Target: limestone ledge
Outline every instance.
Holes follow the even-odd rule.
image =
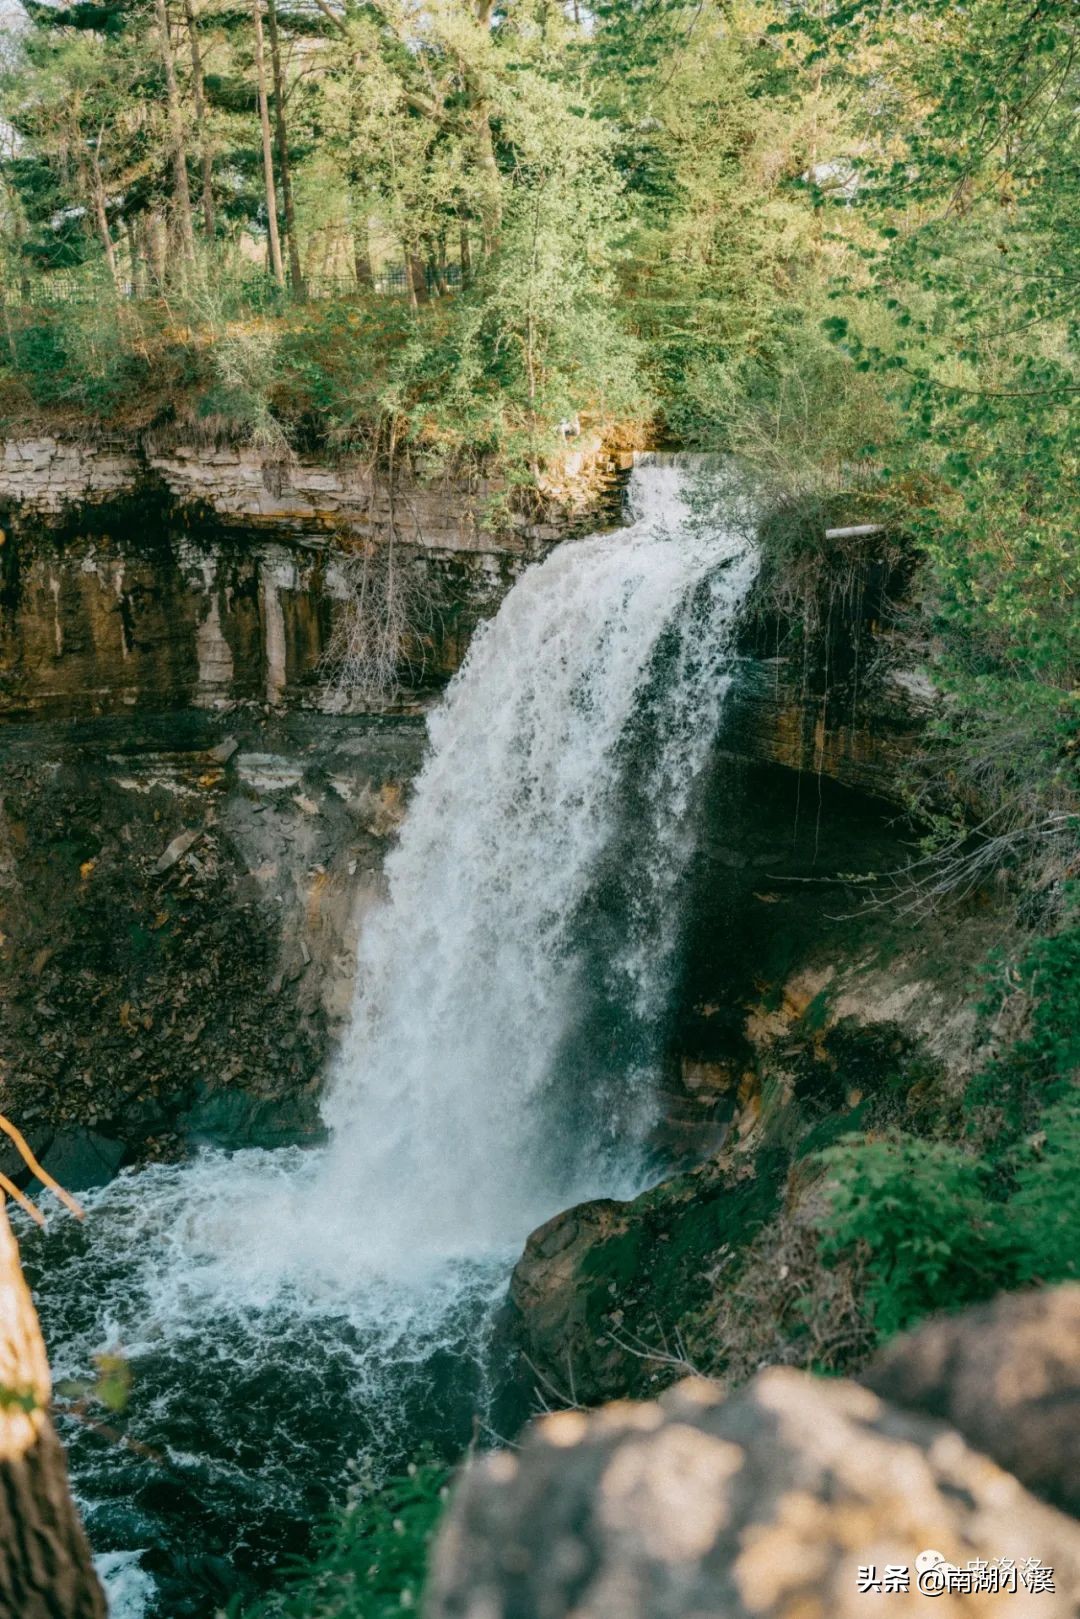
[[[560,537],[575,517],[584,515],[627,458],[607,455],[598,439],[581,439],[548,474],[539,491],[553,511],[548,521],[506,516],[493,527],[484,514],[503,487],[494,481],[405,483],[392,493],[360,460],[323,461],[296,455],[270,459],[256,448],[157,444],[151,439],[94,443],[45,436],[4,441],[0,470],[0,501],[38,519],[55,519],[79,507],[114,500],[152,481],[165,488],[178,508],[197,507],[211,511],[228,524],[320,534],[339,530],[376,535],[393,531],[407,543],[434,550],[526,552]]]

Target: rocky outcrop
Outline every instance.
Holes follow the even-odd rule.
[[[896,1405],[923,1410],[949,1422],[971,1443],[1018,1477],[1031,1491],[1080,1517],[1080,1284],[1001,1297],[985,1307],[931,1320],[914,1332],[893,1342],[868,1368],[861,1381]]]
[[[687,1370],[687,1351],[681,1330],[709,1296],[710,1273],[750,1240],[775,1207],[782,1178],[776,1161],[749,1162],[725,1155],[628,1203],[605,1201],[582,1205],[552,1219],[531,1236],[511,1279],[507,1328],[520,1346],[526,1373],[545,1402],[594,1404],[605,1399],[641,1394]]]
[[[883,799],[902,800],[904,780],[940,698],[926,677],[908,661],[910,655],[899,643],[867,633],[864,651],[871,669],[859,679],[843,679],[825,674],[810,679],[801,655],[754,656],[745,666],[727,716],[725,748],[736,757],[785,766]]]
[[[62,536],[35,522],[8,525],[0,552],[0,718],[67,717],[191,707],[218,710],[240,703],[324,709],[338,707],[349,694],[329,691],[322,662],[349,591],[344,554],[327,539],[222,528],[204,520],[190,527],[153,491],[106,508],[84,508]],[[407,689],[436,685],[456,669],[478,620],[494,609],[526,559],[524,550],[430,550],[401,546],[400,566],[417,574],[416,598],[423,603],[401,673]]]
[[[952,1429],[926,1416],[897,1410],[858,1385],[773,1368],[728,1399],[702,1380],[682,1383],[656,1404],[614,1405],[590,1416],[568,1409],[534,1425],[517,1454],[498,1453],[469,1465],[435,1550],[428,1605],[430,1619],[769,1619],[861,1619],[888,1590],[901,1612],[918,1611],[936,1597],[935,1613],[949,1616],[1038,1615],[1066,1619],[1080,1602],[1080,1525],[1044,1505]],[[951,1591],[949,1568],[967,1572]]]
[[[243,528],[312,535],[343,529],[380,538],[393,529],[401,540],[435,551],[529,551],[564,534],[568,515],[594,511],[620,468],[630,464],[626,455],[609,453],[598,440],[586,440],[567,452],[541,483],[539,513],[517,515],[500,502],[497,519],[491,516],[493,499],[506,493],[505,485],[485,480],[387,483],[365,459],[343,457],[334,461],[290,453],[272,457],[250,446],[180,441],[175,434],[168,438],[143,435],[130,439],[64,439],[48,436],[4,442],[0,459],[0,503],[25,520],[30,517],[51,520],[149,488],[165,491],[175,511],[190,511]]]

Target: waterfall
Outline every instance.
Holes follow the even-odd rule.
[[[87,1198],[89,1221],[26,1243],[57,1377],[86,1378],[95,1352],[121,1346],[133,1367],[139,1443],[158,1447],[199,1498],[199,1513],[230,1525],[238,1549],[257,1544],[253,1522],[295,1519],[303,1469],[336,1481],[358,1453],[399,1455],[415,1433],[458,1434],[479,1398],[475,1324],[504,1293],[509,1268],[529,1231],[560,1208],[593,1195],[632,1195],[643,1183],[679,931],[680,893],[694,849],[694,802],[734,669],[733,624],[758,565],[744,513],[675,459],[644,458],[631,477],[629,524],[613,532],[562,544],[518,579],[429,720],[429,752],[386,869],[386,899],[362,931],[353,1019],[324,1102],[331,1140],[325,1149],[202,1153],[194,1162],[125,1173]],[[109,1513],[132,1493],[131,1470],[152,1465],[93,1446],[73,1434],[72,1464],[96,1545],[127,1557],[133,1535],[186,1557],[184,1522]]]
[[[755,570],[754,553],[739,530],[695,519],[684,465],[650,461],[634,470],[630,493],[632,523],[614,533],[560,546],[516,583],[495,619],[480,630],[459,675],[430,722],[430,750],[387,870],[389,898],[362,938],[353,1024],[325,1111],[335,1139],[325,1170],[378,1261],[392,1266],[401,1249],[466,1253],[518,1241],[561,1204],[602,1191],[618,1156],[611,1131],[622,1137],[628,1173],[651,1111],[648,1073],[625,1074],[622,1099],[572,1111],[589,1138],[570,1143],[546,1103],[561,1064],[573,1067],[572,1034],[592,977],[600,973],[643,1033],[665,1003],[677,922],[670,903],[692,847],[688,812],[730,678],[732,621]],[[607,880],[606,905],[619,911],[619,937],[605,960],[583,947],[582,922],[615,844],[624,843],[629,803],[637,810],[618,885]]]

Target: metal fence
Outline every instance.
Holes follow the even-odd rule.
[[[315,299],[346,297],[364,290],[354,278],[345,276],[329,277],[314,276],[306,279],[305,289],[309,297]],[[386,295],[407,295],[410,290],[410,274],[405,265],[383,267],[375,273],[369,290]],[[434,298],[445,290],[457,290],[462,280],[460,265],[453,263],[441,267],[425,266],[424,274],[428,294]]]

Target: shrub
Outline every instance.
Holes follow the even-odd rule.
[[[822,1252],[829,1261],[859,1250],[866,1257],[867,1298],[879,1338],[889,1337],[931,1311],[983,1299],[1018,1276],[1017,1255],[1000,1219],[1000,1207],[986,1198],[980,1161],[962,1148],[898,1135],[871,1141],[850,1135],[817,1157],[828,1172],[828,1209],[822,1225]]]
[[[418,1609],[426,1573],[428,1549],[444,1505],[450,1470],[440,1462],[425,1461],[390,1479],[380,1489],[364,1494],[328,1519],[319,1536],[314,1558],[304,1565],[284,1592],[271,1596],[247,1612],[246,1619],[384,1619]]]
[[[1021,1148],[1016,1191],[1006,1206],[1005,1213],[1014,1217],[1019,1238],[1019,1274],[1023,1281],[1050,1282],[1080,1277],[1080,1094],[1075,1091],[1045,1110],[1039,1132]]]
[[[982,1012],[1002,1019],[1011,1013],[1020,1020],[1020,1033],[995,1054],[971,1084],[967,1101],[976,1137],[982,1149],[1006,1161],[1019,1135],[1037,1128],[1041,1109],[1060,1099],[1066,1087],[1080,1079],[1080,925],[1067,925],[1054,935],[1036,940],[1018,966],[1005,969],[1005,1000],[987,1001]],[[1075,914],[1077,892],[1071,884],[1063,897],[1066,914]]]
[[[991,1196],[995,1163],[956,1146],[899,1135],[874,1142],[853,1135],[817,1156],[830,1175],[821,1240],[822,1255],[829,1263],[859,1255],[865,1266],[867,1300],[879,1341],[909,1326],[930,1312],[978,1302],[1014,1285],[1061,1282],[1080,1276],[1080,1094],[1074,1089],[1045,1110],[1040,1129],[1012,1152],[1013,1191],[1005,1200]]]

